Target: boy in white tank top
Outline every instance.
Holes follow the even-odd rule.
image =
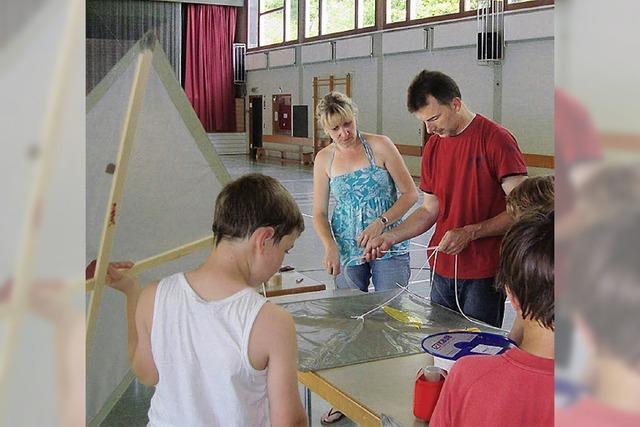
[[[149,426],[259,426],[268,425],[307,426],[307,420],[299,397],[296,373],[297,348],[294,324],[290,315],[279,306],[269,303],[253,289],[277,272],[284,257],[304,228],[303,218],[294,200],[284,187],[274,179],[260,174],[246,175],[227,185],[217,198],[213,222],[214,246],[206,261],[193,271],[173,275],[140,288],[136,281],[110,265],[108,278],[109,286],[124,293],[127,299],[128,351],[132,370],[141,383],[156,386],[149,413]]]

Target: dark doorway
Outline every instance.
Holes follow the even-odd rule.
[[[250,156],[254,161],[256,158],[258,148],[262,147],[262,136],[263,122],[262,117],[263,103],[262,96],[249,96],[249,126],[250,130],[249,134],[250,152]]]

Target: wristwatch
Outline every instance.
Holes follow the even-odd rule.
[[[387,226],[389,221],[387,217],[383,216],[381,216],[378,218],[385,227]]]

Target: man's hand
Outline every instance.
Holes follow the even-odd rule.
[[[385,232],[379,236],[374,238],[369,241],[365,249],[364,258],[368,261],[376,259],[384,256],[385,252],[389,250],[395,242],[395,238],[392,232]]]
[[[363,231],[358,237],[357,242],[359,247],[365,247],[369,242],[371,240],[376,237],[380,236],[383,231],[385,227],[383,223],[378,219],[376,219],[366,227]]]
[[[337,248],[335,246],[325,250],[323,261],[323,266],[328,273],[333,276],[337,276],[340,272],[340,262]]]
[[[130,261],[124,261],[122,262],[112,262],[109,264],[106,278],[106,284],[110,287],[123,293],[126,294],[137,287],[136,280],[132,277],[123,272],[133,267],[134,263]]]
[[[466,226],[461,228],[452,229],[446,232],[439,244],[439,251],[447,254],[454,255],[461,253],[475,237],[473,232],[470,227]]]

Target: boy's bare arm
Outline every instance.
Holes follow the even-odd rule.
[[[151,353],[150,335],[153,306],[158,283],[152,283],[141,289],[137,280],[125,274],[113,264],[108,267],[107,285],[123,293],[126,298],[126,307],[128,346],[128,359],[132,370],[141,383],[148,385],[155,385],[158,381],[158,374]]]
[[[155,297],[158,285],[158,282],[152,282],[143,288],[138,301],[138,305],[135,318],[135,328],[137,332],[137,342],[130,361],[132,370],[141,383],[149,386],[153,386],[157,384],[159,380],[159,375],[152,355],[151,346],[151,329]]]
[[[269,402],[270,422],[272,426],[307,426],[307,418],[298,392],[297,371],[297,349],[295,328],[293,320],[285,310],[278,306],[268,304],[264,307],[269,310],[267,318],[270,327],[264,331],[268,336],[266,342],[268,342],[268,363],[267,386]]]

